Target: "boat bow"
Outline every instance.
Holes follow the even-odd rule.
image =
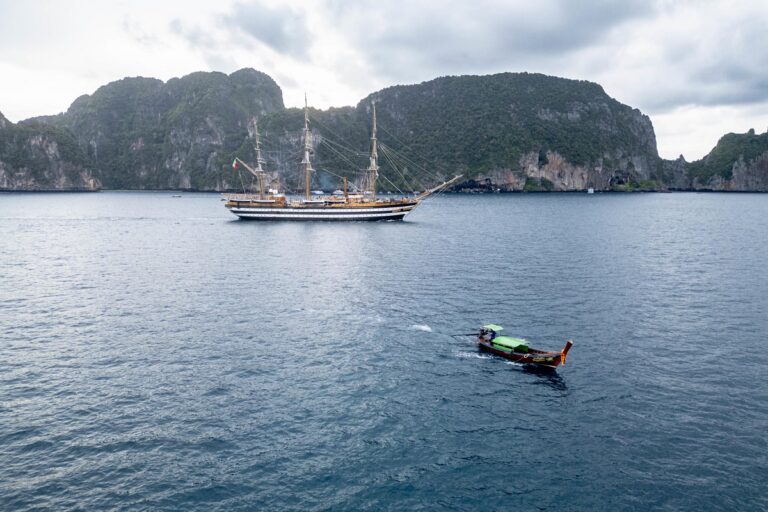
[[[569,351],[573,345],[573,341],[568,339],[564,348],[561,352],[561,365],[565,365],[567,357],[567,355]]]

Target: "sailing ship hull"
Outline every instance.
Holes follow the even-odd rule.
[[[415,202],[413,203],[394,205],[378,205],[374,204],[356,207],[343,206],[283,207],[269,207],[235,204],[227,205],[228,209],[235,215],[244,220],[263,220],[270,221],[279,220],[302,221],[386,221],[401,220],[419,204]]]
[[[509,351],[498,348],[489,341],[482,339],[478,339],[477,342],[480,349],[509,360],[521,364],[534,368],[549,370],[556,370],[558,366],[564,365],[568,353],[573,343],[569,340],[562,352],[549,352],[531,348],[527,353],[519,353],[511,350]]]

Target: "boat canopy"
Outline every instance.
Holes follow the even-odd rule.
[[[499,325],[495,324],[489,324],[481,326],[485,329],[495,331],[499,331],[503,330],[503,327]]]
[[[491,341],[495,344],[500,345],[508,348],[515,349],[519,351],[528,351],[528,346],[527,341],[523,339],[504,336],[498,336]]]

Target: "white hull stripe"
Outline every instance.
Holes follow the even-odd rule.
[[[385,213],[353,214],[292,213],[285,213],[275,214],[256,212],[232,212],[240,218],[269,219],[321,219],[346,220],[369,219],[376,219],[401,218],[407,215],[408,211],[393,212]]]
[[[258,213],[281,214],[328,214],[337,216],[346,215],[355,215],[369,213],[400,213],[409,211],[416,206],[407,206],[390,207],[376,208],[343,209],[321,208],[275,208],[259,207],[255,208],[237,207],[229,208],[234,213]]]

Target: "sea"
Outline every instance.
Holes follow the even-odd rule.
[[[441,195],[425,202],[402,222],[364,223],[247,222],[230,215],[217,194],[160,192],[105,192],[85,194],[0,194],[0,510],[272,511],[767,510],[768,500],[768,195],[710,193]],[[531,346],[559,351],[568,339],[575,341],[565,366],[554,373],[537,372],[479,351],[470,335],[488,321],[504,326],[503,334],[526,338]]]

